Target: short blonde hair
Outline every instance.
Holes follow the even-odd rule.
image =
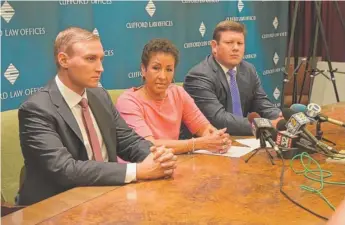
[[[213,35],[213,40],[216,40],[218,43],[220,39],[221,32],[228,31],[232,31],[236,32],[243,33],[244,37],[246,37],[246,30],[245,25],[237,22],[227,20],[219,22],[214,30]]]
[[[99,36],[96,35],[89,31],[88,30],[77,27],[69,27],[58,34],[55,40],[54,47],[54,54],[55,62],[57,66],[57,68],[61,68],[57,57],[60,52],[65,52],[69,51],[73,44],[74,44],[81,41],[96,40],[100,40]]]

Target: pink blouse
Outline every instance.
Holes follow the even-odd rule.
[[[163,139],[178,140],[180,131],[181,120],[193,134],[205,126],[209,124],[209,122],[196,105],[193,100],[183,88],[172,83],[167,90],[167,97],[163,100],[157,101],[153,100],[149,100],[139,94],[139,92],[134,88],[127,90],[118,98],[116,106],[121,115],[130,127],[134,129],[140,136],[145,137],[152,136],[156,139]]]

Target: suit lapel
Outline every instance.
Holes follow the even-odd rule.
[[[49,84],[49,92],[53,103],[57,108],[58,112],[68,125],[73,131],[83,144],[83,140],[81,132],[76,120],[71,110],[68,106],[60,92],[56,84],[55,79]]]
[[[109,157],[109,161],[113,161],[111,162],[117,161],[116,146],[113,141],[113,139],[111,131],[111,126],[109,126],[110,121],[112,121],[112,119],[102,103],[91,91],[87,89],[87,95],[90,108],[96,120],[98,126],[102,135],[103,140],[107,148],[108,155]]]
[[[212,68],[216,74],[218,79],[220,80],[223,87],[226,91],[228,93],[230,93],[229,84],[227,80],[223,70],[222,70],[220,66],[216,61],[213,56],[210,56],[210,63]]]
[[[232,112],[232,98],[229,85],[229,81],[227,80],[223,70],[221,67],[214,58],[213,56],[209,56],[212,58],[212,65],[211,63],[212,68],[215,72],[217,76],[217,79],[219,79],[225,91],[227,97],[226,100],[226,111],[231,112]]]
[[[216,75],[218,80],[220,80],[221,83],[225,91],[227,97],[226,100],[226,111],[231,112],[232,112],[232,106],[231,95],[228,81],[227,80],[223,70],[211,54],[209,61],[210,59],[210,63],[209,63]]]

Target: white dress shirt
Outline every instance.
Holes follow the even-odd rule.
[[[85,90],[82,96],[81,96],[73,91],[62,83],[62,82],[57,75],[55,79],[58,88],[74,116],[80,129],[85,147],[87,152],[88,158],[90,161],[93,157],[93,153],[91,145],[89,141],[88,137],[83,121],[82,113],[82,109],[79,103],[83,97],[87,99],[87,94]],[[101,151],[104,162],[108,162],[109,160],[107,151],[106,146],[103,140],[100,130],[92,112],[91,108],[89,108],[93,124],[95,128],[98,139],[101,146]],[[136,163],[128,163],[126,172],[125,183],[129,183],[136,180]]]

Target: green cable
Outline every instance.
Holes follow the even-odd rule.
[[[316,189],[312,187],[304,185],[300,185],[301,189],[314,193],[320,196],[328,205],[332,210],[335,210],[335,208],[321,192],[324,188],[324,184],[343,185],[345,185],[345,182],[337,182],[325,181],[324,179],[331,177],[332,175],[331,171],[326,170],[322,170],[320,164],[315,160],[307,153],[305,152],[300,153],[302,154],[298,154],[293,157],[290,162],[290,168],[297,174],[303,174],[307,179],[315,181],[320,183],[320,188]],[[293,168],[293,165],[294,159],[298,158],[299,157],[304,170],[297,170]],[[309,169],[313,162],[316,165],[318,169]],[[304,161],[304,159],[308,159],[307,165]]]

